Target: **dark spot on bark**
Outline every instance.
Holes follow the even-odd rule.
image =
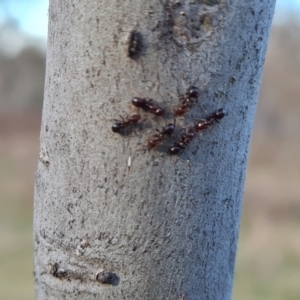
[[[67,276],[68,274],[68,273],[65,269],[58,267],[60,266],[56,263],[51,263],[48,265],[49,269],[49,273],[55,277],[62,279],[63,278]]]
[[[66,235],[62,232],[59,232],[58,235],[59,238],[62,238]]]
[[[178,6],[181,6],[181,1],[179,0],[175,0],[173,5],[174,7],[176,6],[180,7]]]
[[[216,5],[219,3],[219,0],[203,0],[203,4],[211,6]]]
[[[48,168],[50,165],[50,163],[47,149],[45,148],[41,148],[39,156],[39,160]]]
[[[232,84],[235,83],[236,79],[236,77],[232,76],[230,79],[230,83]]]
[[[115,286],[119,284],[119,280],[118,276],[114,273],[110,272],[101,272],[96,275],[96,280],[101,283],[104,284],[109,284]]]
[[[128,42],[128,46],[127,53],[130,58],[135,59],[140,55],[143,47],[143,41],[141,33],[136,30],[132,30],[134,31],[131,31]]]
[[[48,132],[49,128],[47,124],[45,128],[46,132]]]
[[[200,25],[206,27],[206,28],[211,27],[212,21],[210,16],[206,15],[202,15],[200,18]]]

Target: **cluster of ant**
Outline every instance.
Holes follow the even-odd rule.
[[[168,149],[168,154],[172,155],[176,155],[182,152],[185,147],[192,141],[197,133],[209,128],[220,121],[226,114],[226,112],[223,108],[219,108],[214,112],[203,119],[201,119],[189,127],[184,130],[184,134]],[[184,115],[190,107],[198,98],[200,93],[198,88],[194,86],[190,86],[187,90],[183,97],[182,97],[180,105],[174,109],[174,115],[178,117]],[[130,103],[136,107],[153,114],[156,116],[164,116],[165,110],[156,104],[150,99],[134,97]],[[150,138],[146,147],[150,150],[158,146],[165,138],[167,136],[171,137],[175,130],[175,120],[174,123],[170,123],[168,124]],[[141,119],[141,115],[135,114],[125,118],[121,117],[121,120],[116,120],[112,127],[112,132],[121,133],[130,126],[138,123]]]

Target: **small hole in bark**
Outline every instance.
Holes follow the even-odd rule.
[[[109,284],[115,286],[119,284],[119,278],[115,273],[109,272],[101,272],[96,275],[96,280],[101,283],[104,284]]]

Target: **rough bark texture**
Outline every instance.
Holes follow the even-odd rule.
[[[41,133],[41,153],[37,173],[35,195],[35,271],[37,299],[223,299],[230,299],[248,148],[269,32],[275,0],[257,1],[224,0],[182,1],[147,0],[133,1],[72,0],[68,1],[51,0],[49,12],[49,33],[45,95]],[[192,84],[199,87],[201,96],[184,117],[176,120],[177,125],[186,125],[207,116],[201,105],[210,113],[223,106],[229,114],[217,124],[196,137],[180,156],[174,157],[158,150],[141,151],[155,130],[173,120],[170,108],[180,102],[173,95],[184,94],[186,87]],[[138,111],[129,104],[133,96],[151,97],[168,109],[167,119],[140,112],[144,121],[141,130],[133,130],[127,137],[111,132],[112,119]],[[136,39],[129,35],[132,30],[142,37],[142,45],[129,57],[128,43],[134,44]],[[130,171],[127,166],[129,155],[132,159]]]

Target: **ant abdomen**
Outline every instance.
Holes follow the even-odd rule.
[[[186,95],[185,93],[185,98],[191,99],[192,98],[198,99],[196,98],[198,98],[200,93],[198,88],[194,86],[190,86],[187,90]]]
[[[159,106],[152,101],[154,100],[150,99],[142,98],[141,98],[136,97],[132,98],[132,104],[137,107],[142,109],[147,112],[149,112],[157,116],[163,116],[164,114],[164,109]]]

